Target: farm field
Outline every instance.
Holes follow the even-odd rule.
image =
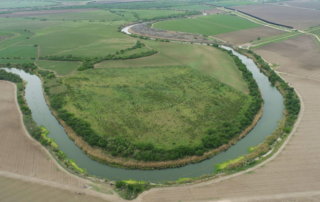
[[[256,4],[256,2],[248,1],[220,1],[216,2],[202,2],[205,4],[209,4],[218,6],[227,7],[232,7],[236,6],[247,5]]]
[[[319,48],[313,36],[303,35],[294,38],[260,47],[254,50],[260,55],[269,62],[279,65],[276,70],[281,72],[285,72],[291,74],[307,77],[309,78],[320,79],[319,66],[320,59],[318,56],[320,52]]]
[[[320,27],[319,29],[311,32],[312,33],[318,35],[320,38]]]
[[[38,7],[52,5],[58,4],[54,2],[36,1],[1,1],[0,8],[0,9],[9,8],[16,8],[33,7]]]
[[[238,45],[244,44],[258,39],[258,37],[263,38],[280,35],[281,34],[286,32],[279,30],[271,28],[264,26],[260,26],[262,27],[259,27],[248,29],[238,31],[227,33],[216,35],[215,34],[215,38],[221,39],[221,40],[229,42],[233,44]]]
[[[8,64],[6,63],[16,64],[31,63],[35,62],[34,61],[33,59],[0,59],[0,64]]]
[[[202,5],[196,4],[194,5],[178,6],[170,7],[170,9],[174,9],[189,10],[204,10],[213,9],[214,7]]]
[[[185,32],[192,33],[196,33],[209,36],[225,33],[239,31],[239,30],[248,29],[261,26],[259,25],[239,17],[229,15],[221,14],[218,15],[214,15],[204,16],[198,17],[194,19],[184,19],[165,21],[154,24],[154,28],[157,28],[167,30]]]
[[[223,127],[221,123],[228,122],[233,122],[239,119],[247,108],[250,102],[250,98],[245,94],[235,90],[200,72],[189,67],[171,66],[167,67],[118,68],[111,68],[88,70],[62,79],[63,84],[70,87],[68,90],[67,104],[63,107],[78,117],[89,122],[95,131],[98,131],[101,136],[108,137],[116,137],[120,135],[132,142],[137,142],[152,143],[158,148],[171,149],[174,147],[182,145],[196,145],[201,143],[201,138],[205,136],[207,128],[215,126],[216,131]],[[221,108],[225,110],[221,114]],[[77,90],[71,90],[75,88],[76,86]],[[107,107],[104,103],[108,103]],[[90,99],[83,99],[85,97]]]
[[[125,14],[132,13],[136,13],[140,19],[151,19],[155,17],[160,17],[169,16],[175,14],[184,13],[184,11],[180,11],[164,10],[134,10],[114,9],[115,12],[116,10],[118,14]]]
[[[164,43],[153,41],[141,41],[150,47],[160,52],[158,54],[144,58],[134,59],[135,60],[113,61],[105,61],[95,66],[98,68],[129,67],[157,66],[180,65],[189,66],[206,74],[230,86],[243,92],[248,93],[247,84],[242,80],[240,72],[230,59],[228,55],[211,47],[198,45],[197,46],[185,44],[171,43]]]
[[[36,58],[38,57],[37,52],[37,47],[31,46],[20,46],[16,45],[18,46],[12,46],[1,50],[0,53],[0,57],[14,57],[31,58]]]
[[[88,11],[97,10],[99,9],[64,9],[60,10],[43,10],[25,11],[17,11],[10,13],[8,13],[0,14],[0,17],[4,18],[8,17],[12,18],[17,17],[32,17],[44,15],[58,14],[67,13],[74,13]]]
[[[23,123],[20,116],[20,110],[16,101],[15,84],[3,81],[0,81],[0,94],[2,95],[0,99],[0,110],[1,132],[0,136],[2,140],[0,143],[0,149],[1,153],[0,158],[0,171],[12,173],[41,180],[45,180],[66,185],[76,187],[82,187],[89,182],[70,174],[65,171],[50,157],[48,153],[45,152],[41,145],[31,138],[22,125]]]
[[[304,8],[311,9],[315,9],[319,10],[320,8],[320,2],[318,1],[288,1],[283,3],[282,4],[288,5],[290,6]],[[281,2],[276,4],[281,5]]]
[[[36,63],[40,68],[55,71],[58,75],[63,76],[70,74],[74,71],[81,66],[81,62],[73,62],[55,61],[51,61],[40,60],[36,61]]]
[[[59,202],[63,201],[68,202],[85,202],[89,201],[98,202],[107,202],[112,200],[102,199],[98,197],[95,197],[85,194],[78,195],[77,191],[82,191],[82,189],[72,190],[63,189],[61,185],[60,189],[57,185],[57,187],[48,186],[50,185],[44,183],[42,184],[31,182],[21,179],[15,179],[7,177],[0,176],[0,197],[2,202],[25,202],[29,201],[38,202],[48,201],[53,202]]]
[[[240,6],[234,7],[234,8],[247,13],[269,21],[294,27],[296,29],[306,29],[310,27],[319,25],[320,20],[320,16],[319,11],[315,10],[302,9],[286,6],[280,6],[269,4],[255,4],[257,5]]]

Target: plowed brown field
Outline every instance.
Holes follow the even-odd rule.
[[[0,201],[55,201],[69,201],[75,197],[75,193],[82,192],[91,196],[102,195],[90,190],[84,190],[83,186],[92,184],[91,182],[73,175],[63,169],[43,147],[30,136],[25,129],[22,121],[22,117],[16,99],[16,85],[12,83],[4,81],[0,81],[0,167]],[[118,199],[117,195],[107,195],[102,197],[107,198]],[[69,200],[61,200],[65,196]],[[69,191],[61,191],[62,188]],[[31,197],[36,200],[27,199]],[[14,178],[14,181],[8,178]],[[52,200],[57,198],[58,200]]]
[[[267,4],[255,4],[253,5],[242,6],[232,7],[234,8],[258,17],[269,21],[294,27],[296,29],[306,29],[312,26],[320,25],[320,11],[316,10],[303,9],[299,8],[292,7],[286,6],[282,6]]]
[[[279,30],[264,26],[260,26],[262,27],[259,27],[248,29],[232,32],[227,33],[223,34],[215,35],[214,37],[231,43],[237,45],[248,43],[253,40],[257,40],[258,37],[263,38],[278,35],[284,33],[284,31]]]
[[[275,70],[285,72],[291,74],[308,77],[309,78],[320,79],[320,51],[315,38],[311,36],[306,35],[302,35],[297,37],[280,42],[271,44],[255,49],[255,52],[260,55],[269,62],[278,64],[281,66]]]

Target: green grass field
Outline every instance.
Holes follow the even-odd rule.
[[[64,76],[70,74],[74,71],[81,66],[81,62],[73,62],[55,61],[51,61],[40,60],[36,61],[37,64],[40,68],[45,69],[51,70],[55,71],[58,75]]]
[[[31,46],[20,46],[16,45],[18,46],[12,46],[4,49],[0,51],[0,58],[7,57],[14,57],[31,58],[37,58],[37,47]]]
[[[178,6],[170,7],[170,9],[174,9],[189,10],[202,10],[213,9],[214,7],[202,5],[196,4],[194,5]]]
[[[229,55],[209,46],[195,45],[186,44],[170,43],[163,43],[155,41],[141,41],[146,44],[153,49],[157,50],[161,53],[148,57],[130,60],[120,61],[106,61],[101,63],[96,66],[99,68],[130,67],[153,66],[184,65],[189,66],[195,69],[203,72],[218,80],[231,86],[243,92],[248,93],[248,89],[246,83],[242,80],[240,72],[231,59]]]
[[[164,10],[129,10],[119,9],[115,9],[116,12],[120,14],[127,13],[136,13],[139,17],[141,19],[150,19],[156,17],[162,17],[171,15],[180,13],[184,13],[184,11],[180,11]]]
[[[87,70],[62,79],[64,85],[69,86],[64,108],[90,123],[94,130],[98,131],[100,135],[107,137],[114,137],[121,136],[135,142],[145,142],[152,143],[157,147],[169,149],[181,145],[195,145],[199,143],[209,127],[219,128],[226,121],[236,121],[247,107],[250,101],[248,96],[192,68],[179,66],[170,66],[168,67],[112,68]]]
[[[320,37],[320,29],[316,30],[311,32],[311,33],[315,34]]]
[[[245,29],[251,29],[249,28],[259,27],[260,25],[254,23],[239,17],[235,16],[228,15],[222,14],[216,14],[218,15],[201,16],[194,19],[182,19],[166,21],[160,22],[155,24],[154,27],[166,30],[185,32],[192,33],[196,33],[209,36],[225,33],[237,31]]]
[[[1,59],[0,57],[0,64],[8,64],[6,63],[15,64],[19,64],[32,63],[35,61],[31,59]]]
[[[1,1],[0,3],[0,7],[1,9],[6,8],[21,8],[30,7],[34,7],[45,6],[58,4],[56,2],[52,2],[38,1]]]
[[[221,1],[217,2],[203,2],[203,3],[215,5],[219,6],[228,7],[239,6],[243,5],[247,5],[256,4],[256,2],[248,1]]]

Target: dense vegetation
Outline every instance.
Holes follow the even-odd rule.
[[[258,87],[251,74],[237,57],[228,52],[233,58],[249,87],[251,99],[250,106],[244,112],[242,107],[247,100],[243,98],[239,99],[233,99],[229,96],[222,96],[232,92],[231,88],[225,85],[216,83],[210,78],[186,67],[171,67],[167,70],[163,69],[157,73],[146,73],[158,69],[160,67],[131,69],[109,69],[102,71],[91,71],[64,79],[63,83],[68,87],[68,98],[61,94],[51,95],[51,106],[58,111],[58,116],[74,129],[76,133],[92,146],[98,146],[108,151],[114,156],[128,157],[145,161],[159,161],[174,160],[188,156],[196,155],[201,156],[205,152],[229,142],[229,140],[238,135],[250,124],[261,106],[262,101]],[[140,81],[136,74],[142,70],[146,83],[136,84],[131,83]],[[158,115],[153,115],[153,120],[148,114],[156,110]],[[223,105],[225,110],[232,110],[222,113],[218,111]],[[145,75],[157,75],[157,79],[149,78]],[[191,94],[190,90],[200,93],[198,100],[195,93]],[[210,85],[214,92],[205,92]],[[108,107],[101,105],[110,99]],[[168,72],[162,80],[161,72]],[[156,118],[169,113],[169,117]],[[102,96],[101,92],[114,96]],[[188,111],[191,106],[195,110]],[[186,72],[180,75],[176,72]],[[102,114],[107,113],[107,118]],[[124,76],[128,74],[132,77]],[[200,85],[200,81],[205,82]]]

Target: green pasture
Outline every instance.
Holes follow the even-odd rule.
[[[235,16],[228,15],[222,14],[217,14],[215,15],[201,16],[196,18],[180,19],[176,20],[164,21],[154,24],[154,27],[166,30],[194,33],[210,36],[225,33],[237,31],[245,29],[249,29],[252,28],[261,26],[245,19]]]
[[[0,57],[0,64],[8,64],[6,63],[15,64],[19,64],[32,63],[35,61],[31,59],[1,59]]]
[[[219,6],[226,7],[230,7],[237,6],[248,5],[255,4],[258,2],[246,1],[220,1],[216,2],[204,2],[202,3],[209,4]]]
[[[248,93],[248,89],[246,83],[242,79],[240,72],[229,55],[212,47],[207,46],[186,44],[172,43],[168,43],[153,41],[141,41],[146,44],[153,49],[157,50],[161,53],[155,55],[144,58],[121,61],[105,61],[97,65],[98,68],[132,67],[153,66],[183,65],[189,66],[195,69],[205,73],[210,76],[239,90],[243,92]]]
[[[171,148],[181,145],[195,145],[201,142],[201,138],[207,135],[208,128],[220,128],[225,121],[232,122],[237,122],[251,102],[249,96],[226,85],[207,75],[192,68],[183,66],[170,66],[168,67],[113,68],[87,70],[67,77],[62,78],[63,85],[68,86],[65,108],[76,116],[89,122],[95,131],[106,137],[115,137],[122,136],[134,142],[149,142],[160,148]]]
[[[0,42],[0,51],[5,50],[5,49],[10,47],[16,44],[16,45],[19,44],[19,47],[23,41],[29,40],[31,40],[26,38],[30,37],[29,38],[33,35],[32,34],[31,32],[20,31],[16,31],[18,32],[13,32],[11,37],[5,40],[1,41]]]
[[[317,35],[320,37],[320,29],[317,30],[310,32]]]
[[[52,2],[38,1],[1,1],[0,4],[0,9],[11,8],[19,8],[32,7],[36,7],[52,5],[58,4],[56,2]]]
[[[151,19],[157,17],[163,17],[173,15],[173,14],[184,13],[184,11],[180,11],[166,10],[138,10],[118,9],[113,10],[118,12],[117,13],[121,14],[126,13],[136,13],[139,17],[141,19]]]
[[[38,19],[58,20],[82,20],[89,21],[87,20],[92,20],[119,21],[132,21],[135,19],[132,14],[128,13],[123,17],[106,10],[95,10],[91,11],[74,12],[66,13],[60,13],[37,16],[39,15],[32,16],[32,15],[28,17],[32,18],[34,17]]]
[[[74,71],[81,66],[81,62],[73,62],[57,61],[53,61],[39,60],[35,62],[37,63],[37,64],[40,68],[50,70],[55,71],[58,75],[63,76],[70,74]]]
[[[215,9],[213,8],[215,7],[202,5],[196,4],[192,5],[178,6],[170,7],[170,9],[174,9],[189,10],[200,10]]]
[[[14,57],[29,58],[37,58],[37,47],[31,46],[21,46],[15,45],[17,46],[13,46],[0,50],[0,58],[6,57],[10,57],[10,58]]]

